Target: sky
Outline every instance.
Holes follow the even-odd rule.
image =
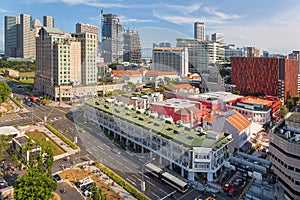
[[[39,19],[42,23],[42,16],[47,15],[54,16],[55,26],[65,32],[75,32],[75,24],[79,22],[99,26],[100,28],[100,11],[102,7],[105,13],[112,13],[118,16],[125,29],[133,29],[139,31],[141,42],[143,48],[151,48],[153,42],[158,43],[162,41],[166,41],[171,42],[173,46],[176,46],[176,38],[193,38],[193,23],[196,21],[204,21],[206,28],[206,34],[209,35],[216,32],[224,34],[225,43],[230,44],[234,44],[238,47],[249,46],[254,46],[263,50],[267,50],[271,53],[278,53],[287,54],[295,50],[300,50],[300,1],[296,0],[202,0],[166,0],[162,1],[154,0],[150,1],[140,0],[116,0],[112,1],[108,0],[29,0],[1,0],[0,13],[1,18],[0,27],[0,50],[4,48],[4,16],[18,16],[23,13],[30,14],[33,19]]]

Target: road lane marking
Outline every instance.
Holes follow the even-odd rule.
[[[162,193],[169,194],[163,190],[160,188],[159,187],[159,191],[164,192]],[[175,190],[175,192],[176,192],[176,191]]]
[[[175,193],[176,193],[176,190],[174,190],[174,191],[168,194],[164,197],[159,200],[162,200],[166,198]]]
[[[154,193],[152,191],[151,193],[152,195],[156,197],[158,198],[156,199],[160,199],[160,197]]]
[[[128,178],[125,179],[128,180],[131,184],[136,185],[136,183],[130,179]]]

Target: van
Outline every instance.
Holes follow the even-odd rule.
[[[80,188],[85,185],[90,183],[94,182],[92,178],[90,177],[86,177],[86,178],[79,180],[76,184],[75,182],[76,187]]]

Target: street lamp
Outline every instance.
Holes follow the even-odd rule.
[[[142,179],[141,186],[141,190],[143,194],[143,200],[144,198],[145,186],[144,175],[144,171],[145,165],[146,165],[151,162],[155,160],[155,157],[152,158],[152,159],[144,163],[142,167]]]

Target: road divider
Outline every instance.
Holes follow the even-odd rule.
[[[148,200],[150,199],[146,196],[145,196],[139,191],[135,188],[129,183],[114,172],[108,168],[104,166],[101,164],[97,163],[97,167],[104,173],[112,179],[118,184],[135,197],[136,199],[141,200]]]
[[[62,140],[67,144],[73,149],[75,150],[80,148],[79,147],[67,138],[54,128],[51,125],[47,124],[46,123],[45,127],[54,134]]]

